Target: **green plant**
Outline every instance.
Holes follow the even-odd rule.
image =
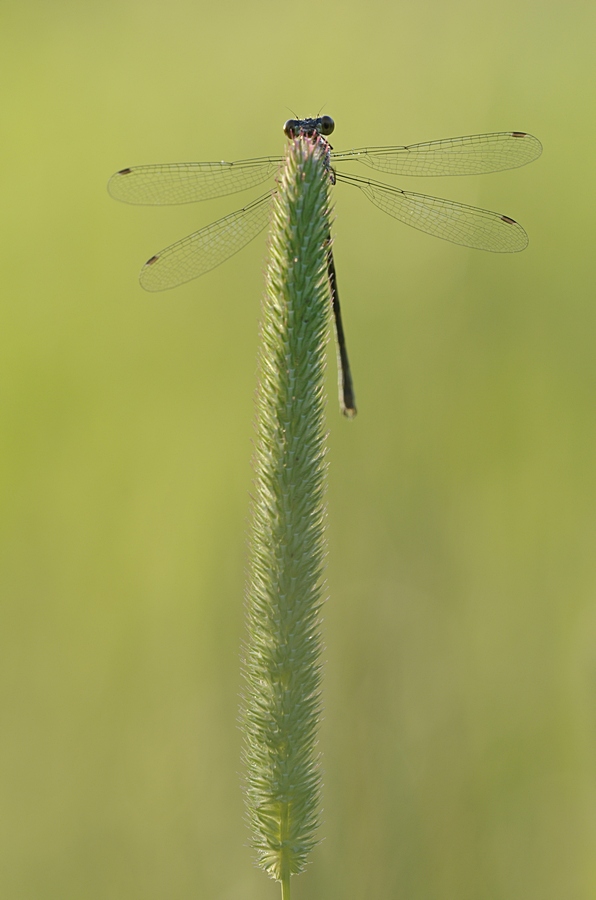
[[[320,649],[319,616],[322,599],[322,568],[325,554],[324,519],[325,444],[323,379],[330,307],[327,268],[327,251],[329,231],[328,176],[319,139],[300,137],[290,142],[275,196],[259,356],[259,381],[256,404],[255,482],[249,543],[250,555],[247,594],[248,636],[245,649],[242,713],[244,748],[246,807],[259,865],[282,885],[282,900],[289,900],[291,875],[303,871],[308,853],[316,843],[320,781],[316,743],[320,706]]]

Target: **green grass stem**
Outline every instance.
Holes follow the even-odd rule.
[[[290,876],[303,871],[308,853],[317,842],[320,778],[316,746],[320,709],[320,609],[322,601],[322,570],[325,553],[324,526],[325,449],[323,380],[330,308],[326,250],[329,231],[328,178],[317,141],[300,138],[290,142],[275,196],[261,334],[256,414],[255,482],[249,543],[250,555],[247,595],[248,635],[245,650],[242,713],[247,812],[259,866],[282,884],[282,900],[290,900]]]

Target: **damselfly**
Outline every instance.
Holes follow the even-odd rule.
[[[469,247],[496,252],[516,252],[524,249],[528,242],[527,234],[516,221],[505,215],[448,200],[403,190],[359,176],[337,171],[334,164],[355,161],[390,175],[433,176],[484,174],[523,166],[539,157],[542,151],[541,143],[530,134],[514,131],[468,136],[403,146],[360,148],[336,152],[326,140],[335,128],[332,117],[324,116],[313,119],[288,120],[283,127],[288,138],[313,137],[324,142],[325,162],[331,183],[342,182],[358,188],[381,210],[406,224],[440,238]],[[276,174],[284,157],[275,156],[228,162],[202,162],[139,166],[123,169],[110,178],[108,189],[112,197],[131,204],[156,205],[183,204],[211,199],[246,190],[262,183]],[[147,291],[160,291],[178,286],[202,275],[224,262],[257,236],[268,225],[273,188],[246,206],[220,219],[173,244],[151,257],[141,269],[140,283]],[[351,375],[342,324],[333,253],[329,242],[327,257],[329,281],[339,350],[342,411],[352,417],[356,411]]]

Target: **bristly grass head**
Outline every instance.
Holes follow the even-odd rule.
[[[289,876],[304,870],[307,855],[316,843],[320,786],[316,744],[320,710],[320,649],[319,614],[322,601],[322,569],[325,555],[324,524],[325,437],[323,380],[330,307],[326,257],[329,232],[328,179],[317,138],[297,137],[290,142],[274,202],[259,356],[259,383],[256,402],[255,492],[252,504],[247,605],[248,632],[243,670],[244,688],[241,713],[244,742],[246,808],[259,864],[282,884],[283,898],[289,897]]]

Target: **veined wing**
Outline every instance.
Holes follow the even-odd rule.
[[[496,252],[515,252],[523,250],[528,244],[527,234],[519,224],[509,217],[490,211],[447,200],[402,190],[379,183],[337,173],[340,180],[358,187],[378,208],[408,225],[437,237],[472,248]]]
[[[271,191],[259,198],[249,205],[226,216],[173,244],[161,251],[146,262],[141,271],[139,280],[143,288],[152,292],[166,290],[183,284],[215,268],[236,253],[257,236],[266,226],[269,220]]]
[[[461,137],[397,147],[380,147],[355,149],[331,154],[333,161],[345,161],[355,159],[373,168],[389,174],[420,176],[467,175],[495,172],[523,166],[539,157],[542,151],[542,145],[535,136],[520,132],[504,132]]]
[[[132,204],[153,205],[166,205],[181,204],[211,199],[241,191],[262,183],[276,173],[282,160],[276,156],[230,162],[203,162],[138,166],[124,169],[113,175],[108,184],[108,190],[111,196],[118,200]]]

